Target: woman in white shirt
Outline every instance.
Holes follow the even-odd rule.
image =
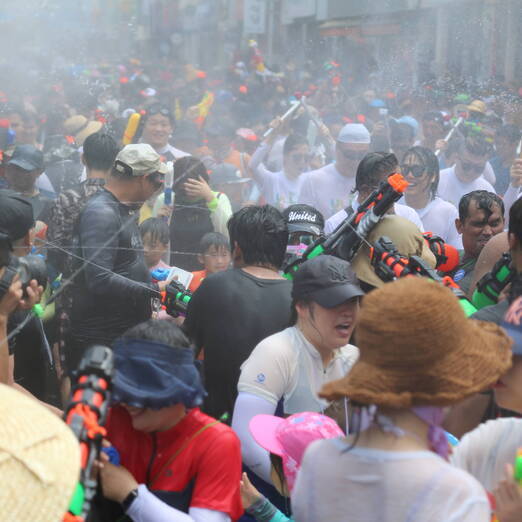
[[[490,506],[484,489],[471,475],[448,464],[449,445],[442,427],[443,407],[457,402],[493,384],[511,364],[510,340],[499,326],[467,319],[458,301],[449,289],[424,278],[410,277],[388,283],[365,296],[358,321],[357,336],[360,358],[346,377],[323,387],[319,395],[329,400],[349,397],[352,405],[371,415],[371,422],[357,431],[359,412],[350,426],[357,432],[346,439],[316,441],[307,449],[292,495],[293,514],[296,522],[328,521],[431,522],[489,522]]]
[[[305,411],[318,412],[334,417],[344,429],[348,404],[344,400],[335,402],[321,399],[316,395],[324,383],[345,376],[359,356],[356,346],[348,344],[357,318],[359,298],[363,295],[355,275],[346,261],[327,255],[322,255],[303,263],[294,276],[292,295],[294,302],[294,318],[292,326],[261,341],[242,365],[238,388],[239,393],[235,404],[232,425],[241,440],[243,461],[256,474],[267,482],[271,483],[269,455],[253,439],[248,427],[251,419],[257,414],[280,414],[289,415]]]
[[[292,134],[285,138],[283,149],[283,169],[275,172],[268,169],[265,162],[272,147],[273,139],[278,133],[274,131],[270,137],[260,145],[250,160],[249,166],[265,202],[281,210],[289,206],[298,203],[298,196],[302,181],[301,174],[311,169],[309,165],[311,158],[309,145],[305,137],[296,134]]]
[[[438,159],[432,151],[424,147],[416,146],[406,150],[401,167],[402,173],[409,184],[404,196],[406,204],[417,212],[422,222],[424,230],[440,237],[445,241],[456,248],[462,248],[462,242],[455,225],[455,221],[458,217],[458,212],[455,206],[437,196],[436,192],[439,182],[439,166]]]

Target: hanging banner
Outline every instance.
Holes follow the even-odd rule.
[[[245,0],[244,7],[244,34],[264,34],[266,31],[266,0]]]

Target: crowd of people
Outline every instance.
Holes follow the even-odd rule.
[[[522,510],[522,476],[514,468],[522,438],[522,210],[522,94],[505,85],[436,83],[412,89],[355,88],[335,61],[285,77],[260,67],[258,54],[251,64],[248,56],[225,71],[202,71],[189,64],[148,65],[135,59],[85,75],[62,66],[38,86],[5,84],[0,111],[0,409],[4,411],[0,439],[1,520],[58,521],[67,513],[85,459],[63,418],[90,346],[109,346],[114,357],[109,413],[96,437],[103,448],[96,456],[95,480],[100,484],[87,520],[151,522],[304,521],[484,521],[519,522]],[[379,201],[379,191],[399,175],[403,192],[352,247],[309,254],[349,223],[353,233],[363,210]],[[384,243],[391,263],[375,254]]]

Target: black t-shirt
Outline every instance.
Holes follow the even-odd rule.
[[[259,279],[239,269],[232,269],[207,276],[193,296],[188,307],[185,329],[194,341],[198,348],[204,348],[204,366],[205,386],[208,393],[204,409],[206,413],[219,419],[226,411],[231,419],[236,396],[241,364],[246,360],[256,345],[263,339],[287,327],[290,321],[291,305],[291,282],[284,280]]]

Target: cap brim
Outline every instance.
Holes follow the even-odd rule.
[[[17,159],[11,159],[8,163],[8,165],[13,165],[22,169],[29,172],[32,171],[37,170],[41,170],[43,167],[36,166],[30,162],[20,158]]]
[[[283,449],[276,437],[276,433],[277,429],[284,420],[283,418],[273,416],[271,415],[261,414],[253,417],[249,424],[249,429],[256,442],[263,448],[271,453],[281,456],[283,456]]]
[[[310,298],[324,308],[333,308],[342,304],[347,301],[356,297],[362,297],[364,294],[360,287],[352,283],[346,283],[344,284],[338,284],[333,286],[327,287],[310,294]]]
[[[288,224],[288,230],[290,234],[300,232],[309,233],[317,236],[321,235],[322,231],[320,227],[316,225],[305,223],[298,223],[294,224]]]

